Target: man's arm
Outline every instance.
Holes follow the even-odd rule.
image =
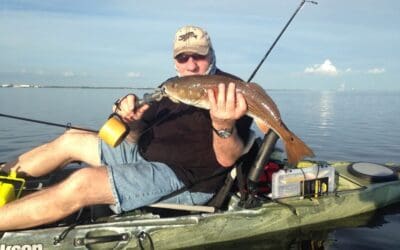
[[[215,96],[214,90],[208,90],[208,95],[211,106],[210,111],[210,116],[212,121],[212,125],[216,130],[225,129],[232,130],[232,135],[226,138],[221,138],[214,130],[213,135],[213,146],[217,160],[223,167],[231,167],[243,153],[244,143],[239,136],[235,125],[237,120],[246,114],[247,106],[245,99],[241,93],[236,92],[236,88],[234,83],[230,83],[227,87],[223,84],[218,84],[218,92]]]

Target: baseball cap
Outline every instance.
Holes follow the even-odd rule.
[[[173,56],[174,58],[178,55],[185,52],[189,52],[198,54],[203,55],[207,55],[209,51],[212,46],[210,38],[207,32],[200,27],[192,26],[188,25],[181,28],[176,32],[174,41],[173,52]]]

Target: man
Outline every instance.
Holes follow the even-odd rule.
[[[204,181],[205,177],[210,177],[225,167],[231,167],[241,155],[248,135],[251,120],[244,116],[247,106],[243,96],[235,91],[235,84],[226,85],[220,83],[217,95],[212,91],[207,92],[212,106],[210,111],[200,109],[183,104],[177,104],[164,97],[159,103],[135,107],[135,95],[128,95],[120,99],[117,106],[112,107],[132,129],[125,141],[116,148],[111,148],[98,138],[96,134],[86,132],[71,130],[49,143],[38,147],[22,155],[14,162],[7,164],[4,170],[15,169],[20,173],[31,176],[40,176],[48,173],[73,161],[82,161],[91,166],[76,171],[63,182],[10,203],[0,208],[0,231],[25,228],[44,224],[61,219],[85,206],[96,204],[109,204],[116,214],[153,203],[186,186],[189,190],[167,198],[167,202],[194,204],[205,204],[222,184],[221,175]],[[200,27],[186,26],[177,31],[174,43],[174,60],[177,73],[179,77],[191,75],[214,74],[227,74],[217,69],[214,51],[208,34]]]

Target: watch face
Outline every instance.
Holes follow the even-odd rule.
[[[228,129],[221,129],[223,130],[218,130],[217,132],[218,136],[220,136],[222,138],[227,138],[231,136],[232,134],[232,132],[227,130]]]
[[[213,127],[212,128],[216,133],[219,137],[223,138],[227,138],[231,136],[233,132],[233,128],[230,129],[226,128],[218,130]]]

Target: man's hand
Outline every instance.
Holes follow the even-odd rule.
[[[218,92],[216,96],[213,90],[208,90],[208,96],[210,103],[210,115],[213,127],[218,130],[223,129],[232,129],[232,135],[226,138],[222,138],[216,135],[213,136],[213,146],[217,161],[223,166],[226,167],[232,166],[243,153],[244,143],[239,136],[235,128],[235,122],[245,114],[247,110],[247,104],[242,94],[236,91],[236,87],[234,83],[229,83],[228,87],[222,83],[218,85]]]
[[[113,107],[113,112],[117,113],[122,119],[124,122],[128,124],[141,119],[145,111],[149,108],[149,104],[145,104],[139,107],[136,107],[136,103],[138,99],[135,94],[129,94],[117,101],[115,105]]]
[[[226,88],[226,84],[220,83],[218,86],[218,92],[216,96],[214,91],[210,89],[208,91],[208,96],[210,103],[210,114],[212,121],[212,125],[217,129],[232,128],[235,124],[236,120],[243,116],[247,111],[247,105],[244,97],[241,92],[236,91],[236,87],[234,83],[230,83]]]

